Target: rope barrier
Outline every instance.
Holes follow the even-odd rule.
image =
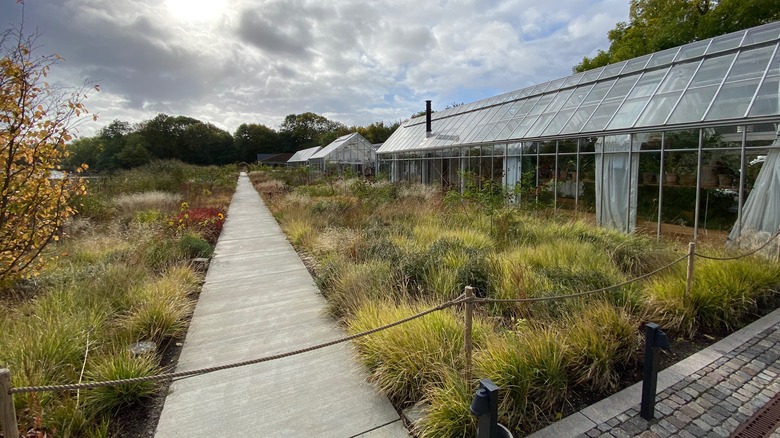
[[[744,254],[738,256],[730,257],[720,257],[710,256],[698,253],[693,253],[698,257],[706,259],[722,261],[727,261],[740,259],[754,254],[762,250],[768,246],[772,241],[780,235],[780,229],[775,234],[770,237],[764,244],[759,247]]]
[[[582,296],[594,294],[618,288],[647,278],[663,270],[667,269],[680,262],[688,258],[687,254],[672,262],[648,273],[627,281],[614,285],[599,289],[598,289],[565,295],[561,295],[546,297],[522,298],[514,299],[503,299],[483,298],[475,299],[474,302],[479,304],[486,303],[515,303],[532,302],[551,301],[561,299],[575,298]]]
[[[328,342],[292,351],[245,361],[211,367],[187,371],[124,379],[96,382],[90,382],[75,384],[18,387],[10,388],[9,394],[53,391],[88,389],[134,383],[153,382],[177,379],[183,379],[229,369],[237,368],[297,355],[346,342],[376,333],[406,323],[424,316],[465,302],[463,294],[454,299],[406,318],[378,327]]]
[[[670,263],[652,271],[624,282],[603,288],[570,294],[545,297],[506,299],[466,297],[462,294],[456,298],[437,306],[400,320],[378,327],[331,341],[300,349],[245,361],[193,370],[140,377],[107,381],[57,385],[15,387],[9,389],[9,394],[87,389],[136,383],[180,380],[224,370],[242,367],[289,357],[313,351],[346,342],[373,334],[411,321],[432,313],[463,303],[485,304],[490,303],[517,303],[550,301],[574,298],[600,293],[628,285],[650,277],[688,258],[688,253]],[[780,234],[780,229],[769,240],[760,247],[745,254],[734,257],[716,257],[693,253],[698,257],[715,260],[733,260],[749,256],[765,248]]]

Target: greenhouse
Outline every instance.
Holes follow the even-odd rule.
[[[346,172],[356,174],[373,175],[376,161],[376,153],[372,144],[358,133],[351,133],[338,138],[311,156],[308,161],[311,171],[314,172],[340,175]]]
[[[659,235],[673,233],[697,237],[703,232],[739,240],[775,232],[780,224],[780,144],[777,137],[780,118],[780,22],[773,23],[685,45],[433,113],[407,120],[379,149],[380,171],[395,181],[412,181],[463,190],[468,184],[505,186],[510,202],[537,202],[557,208],[594,213],[598,224],[630,232],[641,230]]]

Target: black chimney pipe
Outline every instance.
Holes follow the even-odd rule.
[[[426,100],[426,137],[428,137],[432,131],[431,122],[431,100]]]

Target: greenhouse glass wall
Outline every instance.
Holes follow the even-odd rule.
[[[380,171],[389,175],[392,180],[439,184],[446,189],[463,189],[465,175],[480,184],[488,180],[506,187],[512,201],[545,203],[555,208],[593,212],[599,225],[629,232],[648,228],[659,235],[671,230],[682,230],[696,238],[702,230],[730,231],[731,240],[775,232],[780,225],[780,145],[777,138],[780,119],[780,21],[625,61],[434,113],[406,121],[379,149]]]

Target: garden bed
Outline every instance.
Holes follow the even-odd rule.
[[[466,284],[476,288],[478,296],[503,299],[557,296],[617,285],[668,265],[686,254],[688,243],[662,242],[639,235],[627,235],[598,228],[591,223],[541,208],[505,207],[505,194],[493,187],[468,187],[464,193],[441,193],[428,186],[338,180],[299,185],[282,170],[249,174],[292,243],[302,255],[328,301],[329,310],[352,334],[392,322],[459,296]],[[758,303],[774,297],[773,287],[780,283],[780,267],[757,257],[727,262],[701,259],[696,262],[696,285],[690,293],[685,292],[685,261],[679,262],[650,278],[589,297],[538,303],[477,305],[474,321],[474,379],[489,377],[504,389],[500,408],[503,423],[525,434],[637,381],[641,356],[640,329],[644,322],[657,322],[670,334],[677,349],[662,357],[663,364],[675,362],[757,317]],[[400,409],[423,401],[431,407],[413,429],[420,436],[459,436],[473,432],[475,419],[467,411],[476,382],[463,382],[463,311],[459,308],[450,308],[383,332],[355,341],[360,357],[371,372],[371,378]],[[698,252],[716,255],[728,254],[718,245],[701,242]]]

